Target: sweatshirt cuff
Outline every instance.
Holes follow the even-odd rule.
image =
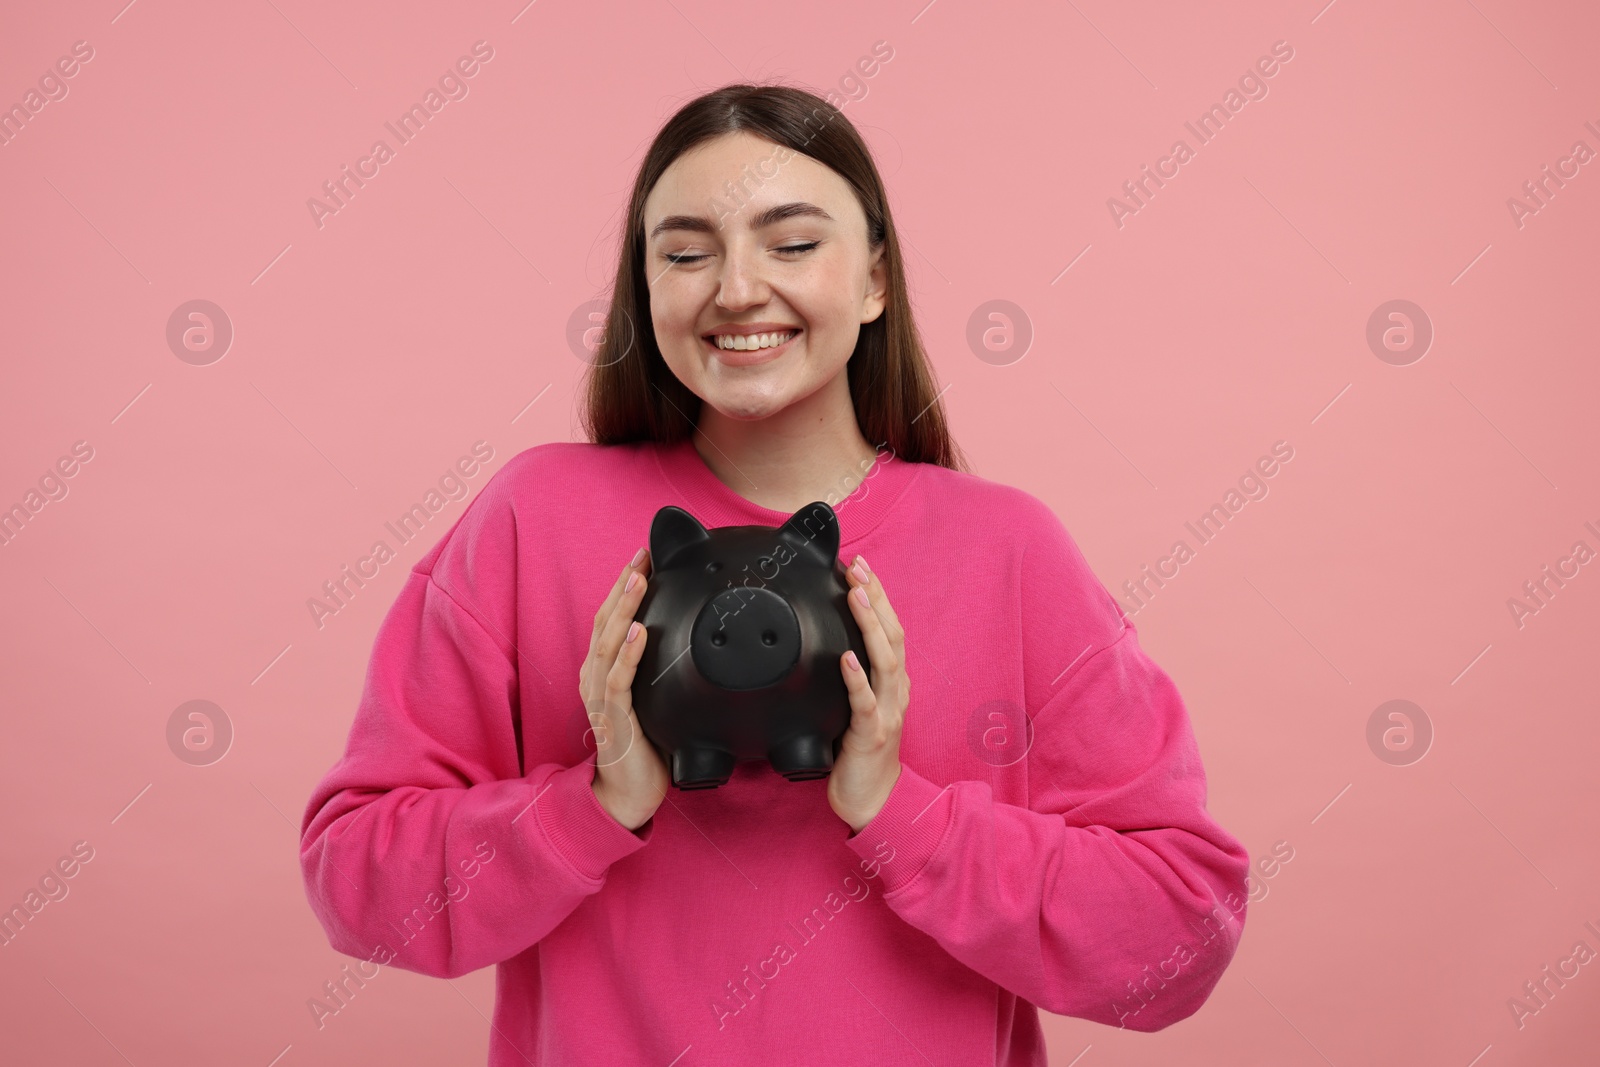
[[[946,838],[953,818],[955,800],[953,787],[941,787],[902,763],[900,775],[880,812],[858,832],[846,838],[845,845],[863,859],[877,859],[880,866],[883,893],[887,894],[908,884],[921,872]],[[880,851],[887,845],[887,857]]]
[[[636,831],[630,831],[610,815],[599,802],[592,789],[594,765],[586,761],[575,766],[562,768],[550,774],[537,789],[534,807],[539,826],[552,846],[581,876],[590,881],[601,881],[610,865],[643,847],[653,834],[653,819]]]

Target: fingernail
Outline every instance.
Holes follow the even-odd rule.
[[[636,567],[644,558],[647,550],[643,547],[640,547],[630,562],[630,566]]]
[[[858,555],[856,558],[856,563],[865,571],[870,571],[870,568],[864,558],[864,556]]]
[[[858,586],[851,594],[862,607],[870,607],[870,602],[864,586]]]
[[[640,581],[640,574],[635,570],[629,577],[625,585],[625,591],[631,591]]]
[[[636,638],[641,628],[641,624],[637,621],[632,621],[625,639],[626,643],[632,643]]]
[[[847,652],[845,657],[848,664],[851,668],[857,671],[861,670],[860,664],[853,650]]]
[[[868,574],[859,557],[850,569],[851,573],[861,582],[865,584],[868,580]]]

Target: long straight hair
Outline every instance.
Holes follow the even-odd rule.
[[[806,90],[778,85],[732,84],[700,96],[679,109],[660,130],[646,154],[634,182],[603,336],[590,362],[581,417],[585,433],[597,445],[636,442],[674,443],[692,436],[703,403],[669,369],[655,340],[645,268],[644,202],[663,173],[682,154],[717,136],[745,130],[829,166],[849,183],[865,213],[870,252],[883,247],[887,287],[885,308],[873,322],[863,324],[846,370],[859,431],[875,448],[889,448],[898,460],[930,463],[965,471],[968,464],[953,440],[910,306],[903,261],[882,180],[869,151],[855,127],[830,103]]]

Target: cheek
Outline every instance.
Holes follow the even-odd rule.
[[[659,323],[679,325],[687,318],[691,320],[704,301],[703,291],[705,271],[693,272],[680,269],[668,269],[663,265],[647,263],[645,268],[651,314]]]
[[[836,289],[825,295],[826,299],[815,301],[801,308],[800,312],[809,327],[811,359],[836,369],[852,356],[859,330],[859,305]]]
[[[653,322],[659,327],[669,326],[673,322],[677,307],[681,305],[681,297],[676,297],[673,291],[674,282],[666,277],[651,283],[648,291],[650,312]]]
[[[657,346],[670,373],[685,385],[692,386],[703,376],[699,353],[685,352],[685,343],[680,339],[674,340],[674,335],[669,334],[658,325]]]
[[[797,309],[812,325],[815,332],[835,341],[854,334],[859,325],[866,280],[858,264],[852,261],[817,263],[815,271],[804,278],[794,292]]]

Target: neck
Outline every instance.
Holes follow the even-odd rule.
[[[853,491],[870,470],[877,450],[861,435],[849,393],[845,370],[815,393],[764,419],[734,420],[704,404],[693,438],[694,447],[717,478],[753,503],[778,511],[793,512],[817,500],[837,502]]]

